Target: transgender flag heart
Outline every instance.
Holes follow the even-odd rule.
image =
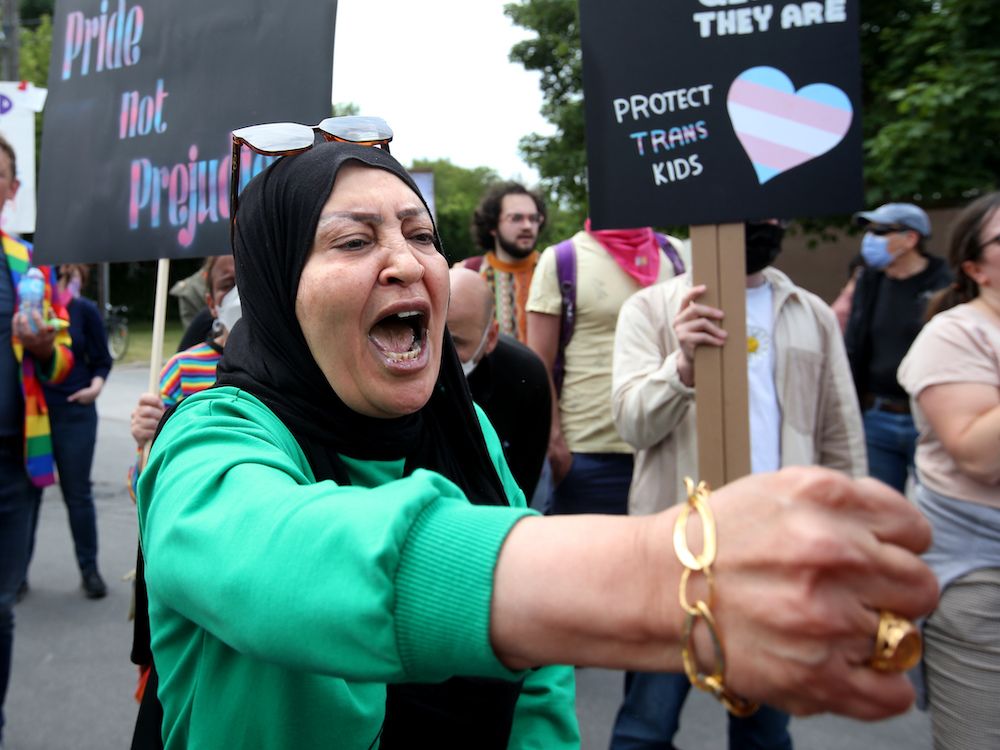
[[[746,70],[737,77],[730,88],[727,99],[728,112],[735,131],[756,172],[760,185],[780,174],[829,151],[841,141],[849,128],[853,117],[853,109],[849,99],[840,89],[825,83],[810,84],[796,92],[790,79],[782,71],[771,67],[761,66]]]

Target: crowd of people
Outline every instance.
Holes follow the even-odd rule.
[[[383,143],[324,142],[276,162],[247,185],[233,220],[233,253],[212,257],[174,292],[188,301],[188,336],[162,370],[158,393],[142,394],[130,422],[138,456],[129,478],[140,519],[133,660],[141,670],[134,748],[235,747],[383,747],[579,748],[573,665],[624,669],[623,699],[611,732],[612,750],[671,748],[691,685],[710,691],[727,707],[730,748],[790,749],[789,716],[829,711],[868,720],[890,716],[917,702],[930,711],[934,748],[989,748],[1000,742],[1000,721],[993,710],[1000,677],[1000,193],[973,201],[952,224],[947,260],[928,253],[931,220],[914,204],[892,203],[854,216],[864,236],[837,311],[776,268],[788,222],[764,217],[746,222],[746,338],[751,474],[721,488],[698,487],[695,360],[699,347],[723,347],[733,334],[685,265],[683,242],[649,228],[582,229],[539,252],[547,209],[540,195],[513,181],[489,186],[471,220],[472,241],[482,253],[450,265],[420,190]],[[17,283],[30,265],[31,245],[3,234],[6,269],[0,276],[0,596],[0,708],[9,677],[15,598],[25,592],[41,489],[58,481],[67,507],[85,596],[103,597],[91,482],[98,398],[111,367],[96,306],[80,295],[87,267],[46,268],[45,309],[33,319],[18,309]],[[0,139],[0,201],[17,190],[14,152]]]

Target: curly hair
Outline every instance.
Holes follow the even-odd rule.
[[[487,191],[482,198],[474,213],[470,228],[473,241],[477,246],[485,251],[494,250],[495,242],[492,232],[496,230],[499,222],[502,201],[505,196],[511,194],[520,194],[527,195],[533,199],[538,213],[542,215],[543,221],[546,214],[544,201],[539,194],[534,191],[529,190],[521,184],[513,181],[494,183]]]

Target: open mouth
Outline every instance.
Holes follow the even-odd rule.
[[[376,322],[369,332],[368,338],[385,358],[390,362],[403,363],[417,360],[425,348],[427,336],[426,316],[422,312],[411,310],[388,315]]]

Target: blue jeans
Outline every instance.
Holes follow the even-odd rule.
[[[98,418],[95,404],[84,405],[67,402],[49,403],[49,413],[52,430],[52,445],[59,483],[67,510],[77,561],[81,572],[97,569],[97,532],[96,515],[92,490],[91,473],[95,448]],[[32,524],[31,547],[29,551],[29,563],[33,552],[38,509],[37,504]]]
[[[633,458],[632,454],[612,453],[572,453],[572,463],[569,473],[552,491],[548,512],[553,515],[591,513],[625,515],[628,509],[628,497],[633,467]]]
[[[685,674],[628,672],[625,678],[625,698],[617,716],[610,745],[611,750],[671,750],[673,738],[677,731],[684,702],[691,687]],[[728,742],[730,750],[792,750],[792,741],[787,729],[789,721],[789,715],[765,705],[752,716],[744,719],[728,715]]]
[[[13,608],[17,591],[25,575],[28,557],[29,540],[34,509],[40,491],[29,482],[22,455],[21,436],[0,439],[0,741],[2,737],[4,721],[3,704],[10,676],[14,623]]]
[[[892,413],[873,408],[863,411],[863,420],[870,475],[895,488],[899,493],[904,493],[908,474],[914,467],[914,454],[918,434],[911,415]]]

